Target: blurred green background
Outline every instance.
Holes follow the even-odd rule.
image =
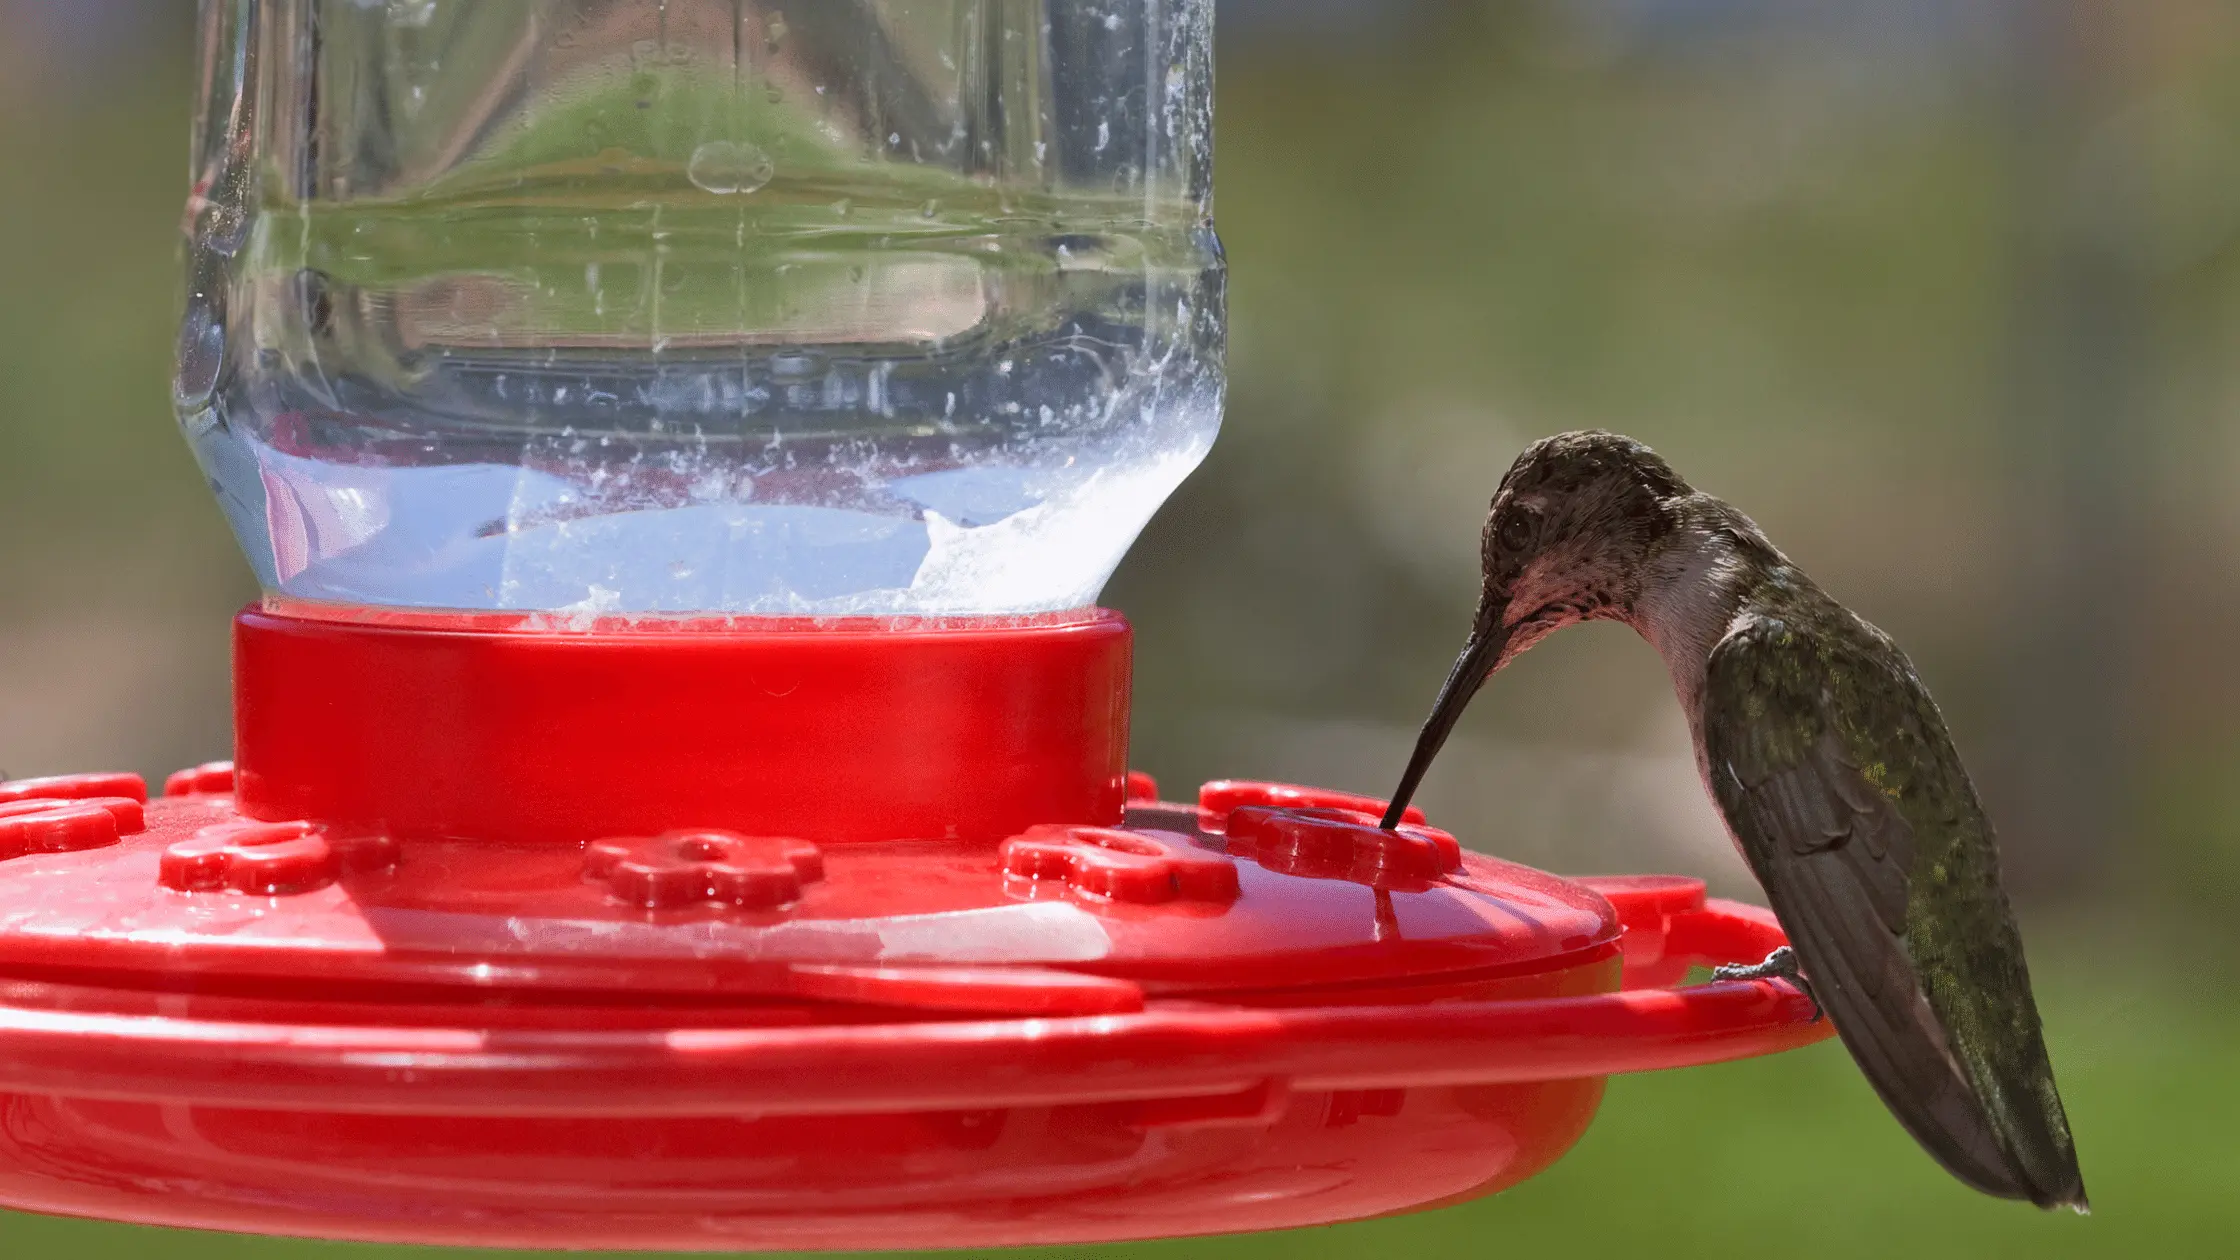
[[[1224,0],[1219,216],[1232,263],[1233,395],[1222,443],[1147,534],[1106,596],[1139,626],[1137,762],[1173,785],[1234,775],[1384,790],[1467,622],[1484,500],[1519,445],[1538,434],[1593,424],[1647,439],[1701,486],[1737,500],[1831,589],[1905,642],[1944,704],[2002,831],[2097,1216],[2083,1220],[1977,1199],[1942,1176],[1886,1118],[1839,1049],[1619,1082],[1579,1151],[1539,1180],[1493,1199],[1424,1216],[1276,1236],[1077,1250],[1112,1256],[1479,1255],[1556,1248],[1688,1256],[2230,1256],[2240,1182],[2240,653],[2240,12],[2208,0],[1594,0]],[[0,754],[14,775],[124,766],[156,774],[227,750],[226,617],[255,592],[167,414],[177,220],[184,193],[189,9],[183,0],[0,0]],[[1739,896],[1752,892],[1700,792],[1661,666],[1627,631],[1601,626],[1557,638],[1502,678],[1473,712],[1422,801],[1473,845],[1564,871],[1696,871]],[[380,1257],[402,1250],[209,1237],[0,1214],[0,1254]]]

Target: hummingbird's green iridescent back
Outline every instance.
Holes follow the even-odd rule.
[[[2087,1198],[2043,1040],[2018,930],[2000,882],[1993,831],[1935,705],[1904,655],[1888,637],[1829,598],[1793,567],[1776,557],[1747,592],[1705,670],[1701,724],[1706,770],[1712,792],[1846,1044],[1894,1115],[1957,1177],[1990,1194],[2084,1209]]]

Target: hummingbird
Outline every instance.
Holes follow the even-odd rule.
[[[2090,1210],[2029,980],[2020,933],[2001,883],[1994,831],[1936,705],[1907,657],[1887,635],[1827,595],[1734,506],[1694,489],[1646,445],[1594,430],[1549,436],[1525,449],[1499,484],[1482,534],[1483,588],[1467,643],[1439,693],[1382,823],[1394,827],[1465,707],[1490,677],[1553,631],[1586,620],[1628,623],[1663,657],[1689,724],[1700,776],[1791,942],[1759,964],[1719,968],[1718,979],[1783,979],[1798,986],[1825,1014],[1883,1102],[1926,1151],[1959,1180],[1987,1195]]]

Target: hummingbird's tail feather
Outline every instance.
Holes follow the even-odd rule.
[[[2031,1189],[1952,1057],[1935,1016],[1915,984],[1898,939],[1879,922],[1860,922],[1862,905],[1848,906],[1815,880],[1781,880],[1792,887],[1767,888],[1791,934],[1813,988],[1864,1076],[1899,1122],[1933,1158],[1959,1180],[1984,1193],[2009,1199],[2031,1199]]]
[[[2026,1039],[2018,1060],[1974,1065],[1978,1091],[2027,1182],[2031,1201],[2044,1209],[2067,1207],[2087,1215],[2090,1207],[2064,1109],[2056,1090],[2041,1038],[2035,1035]],[[2027,994],[2027,977],[2020,982]]]
[[[1868,1080],[1897,1119],[1953,1176],[1986,1193],[2050,1207],[2083,1203],[2082,1178],[2044,1044],[2016,925],[1998,880],[1996,845],[1940,717],[1900,653],[1863,623],[1830,616],[1815,634],[1797,633],[1773,618],[1742,623],[1713,653],[1706,670],[1704,747],[1711,789],[1791,939],[1817,997]]]
[[[2031,1202],[2043,1208],[2088,1207],[2076,1155],[2040,1041],[2021,1047],[2019,1055],[1991,1057],[1957,1053],[1948,1025],[1954,1016],[1974,1024],[1994,1011],[1940,1011],[1939,1007],[1976,1001],[1973,992],[1933,994],[1906,945],[1902,900],[1888,917],[1877,911],[1879,867],[1863,842],[1835,846],[1784,867],[1767,889],[1842,1040],[1885,1105],[1927,1152],[1958,1179],[1986,1194]]]

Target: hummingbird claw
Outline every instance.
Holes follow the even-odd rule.
[[[1808,980],[1802,975],[1800,962],[1793,947],[1785,945],[1771,952],[1764,960],[1754,965],[1738,964],[1721,965],[1713,970],[1713,978],[1718,981],[1776,979],[1784,980],[1799,991],[1813,1006],[1812,1023],[1820,1022],[1825,1016],[1825,1012]]]

